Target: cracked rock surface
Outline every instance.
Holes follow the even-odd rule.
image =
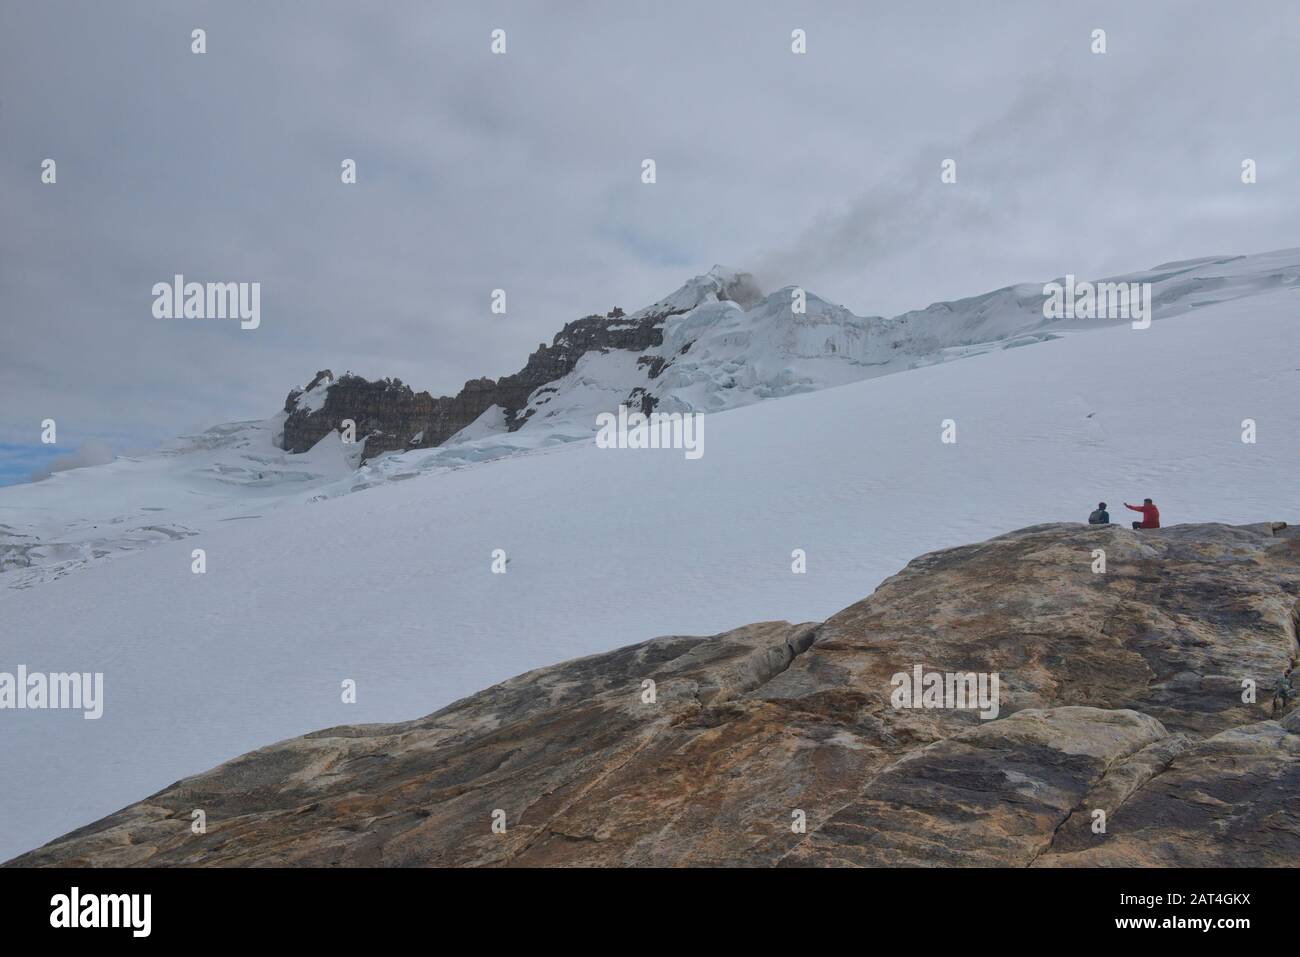
[[[1274,683],[1297,659],[1300,530],[1264,522],[1251,526],[1187,525],[1152,531],[1049,524],[918,558],[871,595],[822,623],[758,622],[712,637],[667,637],[523,674],[413,722],[328,729],[267,747],[195,776],[10,862],[14,865],[353,865],[1107,866],[1111,865],[1292,866],[1300,853],[1300,713],[1271,708]],[[893,708],[891,676],[920,666],[926,671],[999,674],[999,716],[983,721],[977,709]],[[191,833],[193,810],[206,812],[207,833]],[[1098,549],[1105,553],[1106,571],[1094,572]]]

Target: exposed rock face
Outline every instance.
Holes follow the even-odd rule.
[[[756,623],[712,638],[668,637],[524,674],[411,723],[330,729],[262,749],[191,778],[10,863],[21,865],[932,865],[1293,865],[1300,851],[1300,712],[1271,708],[1273,682],[1295,661],[1300,539],[1295,529],[1265,524],[1176,526],[1155,531],[1047,525],[918,558],[869,597],[821,624]],[[983,721],[974,709],[893,707],[891,678],[916,666],[939,672],[998,672],[999,715]],[[207,811],[207,834],[190,833],[192,809]],[[1245,679],[1258,685],[1257,700],[1242,702]],[[1105,550],[1106,571],[1094,574],[1095,549]],[[504,811],[505,833],[491,830],[495,811]],[[1105,833],[1095,832],[1096,811],[1105,812]]]
[[[335,381],[329,369],[318,373],[306,390],[293,390],[286,399],[285,411],[289,413],[284,423],[283,448],[292,452],[306,452],[329,432],[342,428],[344,420],[351,419],[356,425],[355,435],[358,442],[364,441],[364,458],[371,458],[382,453],[417,446],[412,439],[429,426],[434,414],[435,402],[427,392],[416,393],[398,380],[368,380],[348,373]],[[331,382],[320,408],[305,408],[300,405],[303,396],[313,391],[321,382]]]
[[[617,306],[605,315],[590,315],[565,325],[549,346],[542,342],[519,372],[497,380],[482,378],[468,381],[456,396],[433,397],[427,392],[415,392],[398,380],[368,380],[347,373],[336,381],[330,370],[320,370],[305,390],[292,389],[286,400],[282,447],[289,452],[306,452],[348,418],[356,423],[356,440],[364,442],[363,461],[389,451],[439,446],[495,405],[503,411],[508,430],[518,430],[537,409],[528,405],[531,396],[572,372],[586,353],[620,350],[642,353],[662,345],[665,319],[691,311],[704,300],[731,301],[748,308],[763,298],[752,274],[716,269],[698,277],[664,300],[628,316]],[[627,404],[649,413],[656,401],[642,386],[629,386]],[[662,356],[639,356],[639,365],[650,366],[649,377],[655,379],[666,363]],[[312,391],[323,384],[322,401],[314,401]]]
[[[664,307],[627,317],[617,307],[605,316],[594,315],[566,324],[550,346],[542,343],[518,373],[494,381],[488,377],[468,381],[457,395],[434,398],[427,392],[417,393],[397,380],[370,381],[354,375],[345,375],[329,388],[322,408],[300,408],[299,399],[332,373],[327,370],[318,373],[306,390],[292,390],[286,400],[283,446],[288,452],[305,452],[348,417],[357,423],[357,441],[365,440],[365,460],[389,451],[438,446],[494,405],[502,407],[510,430],[518,429],[529,416],[522,411],[535,390],[568,374],[587,351],[617,349],[641,352],[661,343],[664,319],[683,310]]]

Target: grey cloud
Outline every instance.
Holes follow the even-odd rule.
[[[84,442],[76,452],[54,458],[47,466],[32,473],[33,482],[47,478],[54,473],[89,466],[106,464],[113,461],[114,455],[111,449],[106,443],[94,439]]]
[[[41,418],[127,448],[169,437],[191,422],[264,417],[319,367],[393,376],[435,392],[453,392],[471,376],[508,374],[565,322],[590,312],[648,304],[716,262],[754,269],[768,285],[796,282],[865,314],[887,314],[1067,271],[1109,273],[1191,256],[1298,245],[1297,143],[1292,113],[1300,16],[1290,3],[998,4],[863,5],[858,3],[452,4],[313,4],[310,16],[291,4],[54,2],[3,6],[0,41],[0,440],[29,440]],[[262,282],[262,328],[152,319],[149,288],[177,272],[196,279]],[[1241,188],[1234,172],[1244,154],[1260,160],[1261,184]],[[1107,27],[1111,53],[1091,57],[1086,42],[1091,27]],[[941,192],[937,162],[957,158],[960,185]],[[506,318],[488,313],[489,291],[501,286],[510,296]],[[493,58],[488,33],[507,28],[511,52]],[[39,184],[39,161],[58,159],[58,185]],[[208,30],[208,54],[188,52],[192,27]],[[638,164],[656,158],[660,182],[642,187]],[[809,31],[808,55],[788,51],[793,27]],[[339,184],[342,158],[358,161],[358,185]]]

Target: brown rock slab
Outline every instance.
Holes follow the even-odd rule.
[[[1293,865],[1300,850],[1300,717],[1289,705],[1272,714],[1272,685],[1297,658],[1300,537],[1281,522],[1246,526],[1192,525],[1142,531],[1047,524],[921,557],[861,601],[820,624],[758,623],[711,637],[667,637],[527,673],[409,723],[332,728],[260,749],[169,788],[8,863],[12,865],[201,865],[928,866]],[[998,715],[987,721],[973,708],[895,708],[892,677],[921,665],[925,671],[998,674]],[[191,833],[191,812],[207,813],[207,833]],[[1105,811],[1105,832],[1094,832],[1096,810]],[[1105,552],[1106,572],[1093,572],[1098,550]]]

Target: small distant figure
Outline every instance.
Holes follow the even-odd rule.
[[[1296,697],[1297,693],[1292,684],[1292,669],[1288,668],[1275,684],[1272,702],[1272,713],[1275,717],[1280,710],[1285,710],[1290,700]]]
[[[1143,515],[1143,519],[1132,523],[1132,529],[1156,529],[1160,527],[1160,518],[1158,509],[1150,498],[1146,498],[1142,506],[1134,506],[1124,502],[1125,507],[1131,510],[1139,512]]]
[[[1106,525],[1110,524],[1110,517],[1107,508],[1106,502],[1099,502],[1097,509],[1089,514],[1088,524],[1093,525]]]

